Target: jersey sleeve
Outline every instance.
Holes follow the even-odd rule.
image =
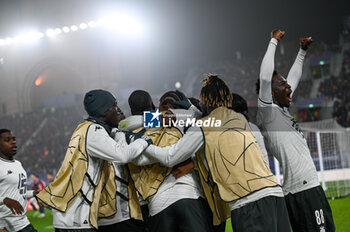
[[[151,164],[158,163],[158,161],[152,158],[145,155],[140,155],[140,156],[133,160],[132,161],[133,164],[138,166],[142,166]]]
[[[302,49],[300,49],[294,62],[288,74],[287,79],[288,84],[290,85],[293,92],[292,91],[292,96],[298,85],[302,75],[302,69],[304,60],[306,53],[306,51]]]
[[[278,42],[276,39],[272,38],[269,43],[268,47],[261,64],[260,71],[260,82],[259,99],[263,102],[267,103],[271,103],[272,101],[271,86],[272,77],[274,70],[274,61],[275,53]]]
[[[144,154],[156,160],[160,163],[168,167],[172,167],[192,157],[193,153],[195,153],[204,143],[203,135],[199,127],[191,127],[178,142],[170,146],[164,147],[159,147],[151,145],[145,150]]]
[[[138,139],[128,145],[125,139],[125,135],[123,140],[123,136],[118,136],[118,143],[110,137],[104,128],[96,124],[92,124],[89,128],[87,135],[87,142],[86,147],[88,154],[94,157],[99,158],[110,161],[113,161],[117,164],[125,164],[132,161],[134,159],[139,156],[142,152],[148,145],[146,141],[142,139]],[[117,133],[123,133],[122,131]]]
[[[3,196],[0,196],[0,206],[4,205],[4,204],[3,200],[7,197]]]
[[[33,197],[34,197],[34,191],[32,190],[27,190],[26,194],[26,198],[29,199]]]

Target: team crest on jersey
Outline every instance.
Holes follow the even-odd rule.
[[[13,173],[11,170],[8,170],[7,173],[9,175]]]

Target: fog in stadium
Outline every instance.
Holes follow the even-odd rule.
[[[258,69],[270,31],[275,28],[280,28],[286,31],[285,44],[285,56],[294,56],[299,37],[309,35],[313,37],[315,47],[323,42],[330,44],[338,42],[340,34],[344,31],[344,19],[349,9],[349,3],[345,1],[309,1],[305,2],[285,1],[271,1],[267,4],[257,1],[223,1],[219,3],[210,1],[187,1],[183,2],[167,1],[73,1],[50,2],[34,0],[30,1],[0,1],[0,38],[4,40],[32,30],[44,33],[49,29],[78,26],[78,30],[49,37],[45,36],[33,42],[4,45],[0,46],[1,68],[1,114],[9,114],[40,109],[45,105],[45,100],[54,98],[63,94],[82,94],[87,90],[95,88],[107,89],[115,93],[119,99],[124,101],[131,89],[146,89],[154,96],[161,95],[165,90],[173,89],[178,81],[182,84],[182,90],[197,97],[202,73],[209,72],[221,73],[237,93],[245,95],[252,91],[238,86],[244,77],[239,73]],[[78,25],[105,18],[109,19],[108,26],[80,29]],[[247,62],[237,65],[240,70],[224,70],[233,68],[231,63],[241,62],[256,56],[255,63]],[[34,84],[38,77],[43,80],[39,87]],[[118,18],[118,15],[126,16],[126,20]],[[256,74],[248,78],[257,78]]]
[[[329,199],[350,196],[350,0],[294,0],[230,0],[61,0],[57,1],[37,0],[0,0],[0,128],[10,128],[17,137],[17,156],[28,173],[38,173],[44,180],[47,173],[56,174],[65,155],[67,146],[74,130],[88,115],[84,110],[83,99],[86,92],[95,89],[104,89],[115,95],[119,106],[127,118],[131,113],[127,99],[134,90],[147,90],[157,108],[160,97],[169,90],[180,90],[188,96],[198,98],[207,72],[220,75],[232,92],[239,94],[247,101],[250,120],[255,124],[258,100],[255,84],[259,76],[262,61],[274,29],[280,29],[286,32],[276,49],[275,69],[286,78],[299,50],[301,37],[311,36],[313,41],[305,56],[301,80],[293,96],[289,111],[299,124],[307,143],[318,174],[319,180]],[[279,182],[283,182],[283,172],[276,159],[269,154],[269,166]]]

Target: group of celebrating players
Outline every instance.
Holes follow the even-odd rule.
[[[257,131],[237,105],[238,95],[231,93],[225,82],[213,74],[208,75],[200,94],[200,101],[187,97],[179,91],[167,91],[160,99],[159,108],[163,118],[178,120],[182,117],[205,120],[212,118],[221,122],[219,127],[208,126],[143,128],[143,112],[157,109],[147,91],[137,90],[130,95],[129,102],[132,116],[125,118],[112,94],[104,90],[91,90],[84,96],[84,107],[89,117],[74,130],[65,157],[54,181],[40,192],[26,191],[26,174],[20,162],[14,159],[17,150],[15,138],[9,129],[0,129],[0,230],[5,231],[18,231],[27,232],[36,231],[25,216],[27,199],[34,196],[41,205],[52,208],[54,229],[58,232],[125,231],[177,232],[181,231],[202,232],[225,231],[226,220],[230,217],[233,231],[266,231],[270,232],[299,231],[335,231],[331,209],[319,183],[316,169],[313,163],[307,143],[295,120],[288,111],[295,90],[302,75],[302,68],[306,52],[312,42],[312,37],[301,37],[299,51],[286,79],[274,70],[275,50],[286,32],[274,29],[260,68],[257,122],[269,153],[278,159],[283,169],[283,183],[281,187],[271,171],[264,153],[265,147],[257,138]]]

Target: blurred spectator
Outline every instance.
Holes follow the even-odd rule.
[[[32,182],[33,190],[35,191],[39,191],[39,192],[45,188],[45,184],[44,183],[37,174],[32,173],[30,176],[30,178]],[[37,218],[41,218],[45,217],[44,207],[39,204],[38,203],[39,208],[39,212],[35,212],[34,215],[35,216],[39,217]],[[34,210],[38,210],[37,209],[33,207]]]
[[[48,183],[46,184],[49,184],[53,182],[54,181],[54,177],[51,173],[47,173],[46,178],[47,176],[47,181]]]

